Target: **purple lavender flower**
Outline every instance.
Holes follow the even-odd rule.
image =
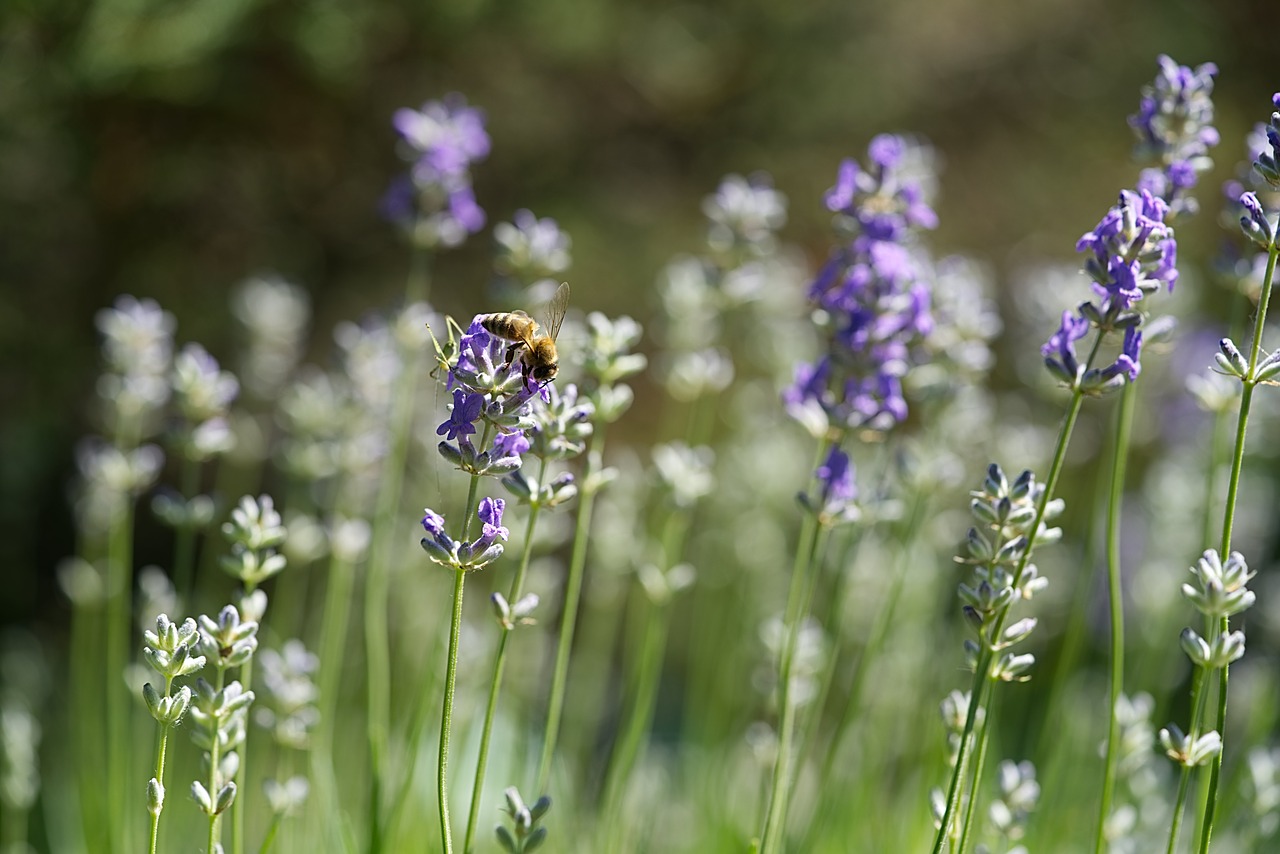
[[[1275,93],[1272,98],[1275,109],[1265,130],[1266,139],[1271,151],[1260,150],[1253,166],[1254,170],[1275,190],[1280,190],[1280,93]]]
[[[433,562],[456,569],[472,570],[481,568],[503,554],[504,546],[497,540],[506,540],[509,535],[508,529],[501,524],[505,504],[504,500],[485,497],[480,503],[477,514],[482,524],[482,534],[470,543],[461,543],[454,540],[445,533],[445,519],[429,508],[425,510],[422,524],[429,536],[422,539],[420,543]]]
[[[932,272],[927,256],[915,242],[917,231],[936,226],[936,216],[927,204],[927,176],[912,173],[906,166],[916,151],[900,136],[880,136],[873,140],[868,151],[869,169],[863,170],[853,159],[842,162],[835,186],[826,195],[826,206],[840,214],[837,223],[848,232],[848,241],[837,249],[808,289],[810,299],[825,312],[820,316],[827,349],[817,361],[797,367],[796,382],[782,394],[789,413],[807,422],[812,414],[821,419],[810,428],[819,432],[834,423],[845,428],[889,429],[908,414],[901,381],[920,355],[922,338],[932,330],[928,281]]]
[[[525,433],[521,431],[515,431],[508,433],[499,433],[492,443],[492,449],[494,457],[520,457],[530,449],[530,442]]]
[[[437,428],[436,435],[445,435],[447,442],[456,440],[469,444],[468,436],[476,432],[474,423],[481,415],[484,405],[484,395],[477,393],[467,393],[460,389],[454,389],[453,393],[454,401],[451,407],[450,417]]]
[[[1083,235],[1077,243],[1077,251],[1093,253],[1085,262],[1085,271],[1092,279],[1095,293],[1104,300],[1098,312],[1112,319],[1133,307],[1144,295],[1156,291],[1162,283],[1172,290],[1178,276],[1176,266],[1176,245],[1173,229],[1164,222],[1170,211],[1168,204],[1146,191],[1126,191],[1121,192],[1118,204],[1111,208],[1095,228]]]
[[[1042,347],[1041,352],[1051,372],[1068,383],[1074,383],[1078,377],[1079,365],[1074,343],[1088,334],[1090,327],[1089,319],[1075,316],[1071,311],[1064,311],[1059,328]]]
[[[480,322],[482,315],[476,315],[459,342],[458,356],[449,373],[448,387],[460,388],[488,396],[493,402],[501,404],[500,411],[508,413],[527,409],[528,402],[543,389],[531,378],[524,378],[518,357],[507,362],[507,353],[512,344],[489,333]],[[493,414],[492,403],[485,414]]]
[[[456,558],[457,543],[445,533],[445,521],[443,517],[429,508],[425,508],[421,524],[429,536],[422,539],[421,544],[433,561],[444,564],[449,563]]]
[[[928,203],[925,185],[901,167],[909,150],[907,141],[896,135],[879,135],[868,146],[869,169],[863,170],[854,159],[845,159],[840,165],[835,186],[826,194],[825,201],[829,210],[848,216],[857,223],[858,230],[872,240],[900,241],[914,229],[931,229],[937,226],[937,216]]]
[[[406,156],[412,163],[408,176],[394,181],[382,200],[381,208],[384,215],[410,230],[414,238],[430,246],[455,246],[483,227],[486,215],[477,203],[471,187],[470,166],[488,155],[490,146],[482,111],[467,106],[463,97],[454,93],[441,101],[426,102],[420,110],[400,109],[393,115],[393,125],[401,137]]]
[[[1213,166],[1207,151],[1219,143],[1219,134],[1212,125],[1214,110],[1212,99],[1213,79],[1218,70],[1213,63],[1205,63],[1194,69],[1179,65],[1166,55],[1158,57],[1160,69],[1153,83],[1144,87],[1138,113],[1128,119],[1138,138],[1137,155],[1139,159],[1156,161],[1160,167],[1144,170],[1138,184],[1139,191],[1146,191],[1168,202],[1173,214],[1194,213],[1198,206],[1189,191],[1194,188],[1198,175]]]
[[[479,504],[478,515],[482,523],[482,535],[476,542],[476,548],[487,548],[498,539],[507,540],[509,536],[509,530],[501,524],[506,502],[500,498],[485,497]]]

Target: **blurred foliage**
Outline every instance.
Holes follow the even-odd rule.
[[[1093,223],[1135,174],[1123,123],[1162,51],[1185,63],[1218,62],[1218,123],[1226,141],[1209,188],[1241,153],[1232,149],[1275,89],[1273,8],[1263,3],[964,0],[705,4],[627,0],[447,0],[405,4],[364,0],[7,0],[0,14],[0,557],[13,583],[0,622],[54,606],[50,566],[68,550],[65,491],[74,439],[85,432],[97,351],[92,315],[122,292],[154,297],[178,316],[182,340],[202,340],[221,358],[231,349],[227,291],[248,275],[273,270],[311,290],[317,309],[313,349],[323,353],[334,322],[391,301],[400,289],[408,254],[375,210],[381,192],[398,168],[389,120],[393,110],[456,90],[487,110],[495,151],[476,173],[478,198],[494,222],[522,206],[557,218],[574,237],[573,296],[578,307],[648,316],[654,275],[666,258],[701,241],[699,202],[725,172],[768,169],[793,203],[788,237],[823,257],[826,217],[818,201],[840,157],[858,151],[879,130],[906,130],[927,136],[946,158],[937,247],[987,257],[1000,271],[1042,257],[1069,258],[1072,238]],[[488,246],[479,239],[438,262],[436,296],[445,309],[464,315],[481,307]],[[1216,241],[1207,216],[1186,240]]]

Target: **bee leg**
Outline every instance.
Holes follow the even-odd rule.
[[[509,368],[513,362],[517,351],[521,344],[521,342],[517,342],[510,345],[507,349],[505,358],[504,369]]]

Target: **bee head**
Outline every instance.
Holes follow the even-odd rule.
[[[555,379],[558,372],[558,364],[554,363],[538,365],[530,371],[531,376],[540,384],[544,384]]]

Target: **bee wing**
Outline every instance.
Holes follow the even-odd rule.
[[[508,313],[511,315],[531,322],[522,325],[523,334],[518,335],[514,340],[521,342],[527,347],[532,349],[535,335],[536,325],[527,313],[522,310],[517,309]]]
[[[570,295],[570,285],[566,282],[561,284],[546,306],[544,315],[546,319],[545,327],[547,334],[552,340],[556,339],[566,314]]]

